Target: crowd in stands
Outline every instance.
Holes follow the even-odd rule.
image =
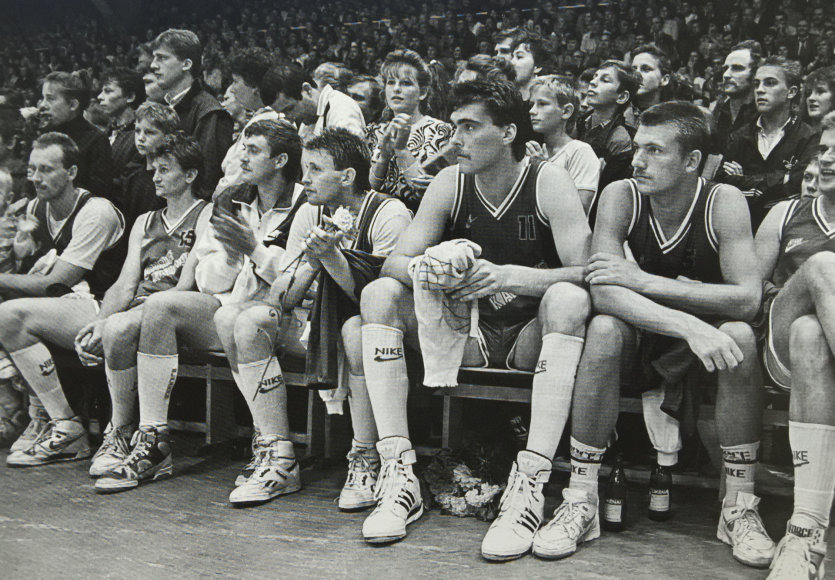
[[[441,0],[416,4],[353,0],[316,3],[292,1],[151,0],[98,13],[84,2],[16,8],[0,29],[0,297],[0,436],[12,444],[7,465],[25,467],[91,456],[86,429],[64,394],[47,344],[75,350],[84,364],[105,366],[113,416],[90,469],[99,493],[122,491],[173,473],[167,411],[182,348],[225,352],[254,420],[253,460],[237,480],[229,502],[249,506],[301,489],[301,480],[289,434],[284,386],[276,348],[306,358],[306,375],[334,411],[349,397],[354,439],[340,509],[375,508],[362,528],[368,542],[398,541],[422,511],[407,423],[404,345],[421,347],[429,386],[452,386],[460,365],[534,370],[530,436],[512,469],[500,512],[481,545],[485,559],[506,561],[532,551],[543,558],[563,558],[599,535],[596,476],[617,415],[617,393],[599,385],[619,385],[620,361],[640,341],[641,358],[667,364],[656,416],[646,415],[661,471],[675,464],[677,432],[688,416],[677,406],[669,419],[669,399],[688,399],[674,388],[694,366],[717,374],[717,415],[728,486],[717,535],[742,563],[763,567],[774,561],[773,579],[819,567],[835,476],[831,458],[814,451],[813,476],[797,475],[795,515],[777,548],[761,526],[753,486],[760,425],[762,380],[753,325],[758,311],[765,322],[765,366],[774,382],[793,390],[792,445],[833,450],[835,408],[795,411],[835,385],[792,379],[791,374],[832,378],[832,353],[810,362],[799,354],[827,344],[835,318],[824,290],[834,274],[828,212],[835,195],[835,71],[833,7],[823,0],[626,1],[595,3]],[[542,491],[570,410],[574,419],[571,432],[572,480],[551,523],[544,524]]]

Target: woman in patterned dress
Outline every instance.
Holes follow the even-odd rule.
[[[441,150],[448,142],[453,130],[450,124],[423,113],[431,85],[431,72],[421,57],[413,50],[396,50],[388,54],[380,69],[384,84],[387,109],[384,113],[384,119],[390,110],[391,121],[368,124],[367,135],[373,153],[370,180],[373,189],[401,199],[411,211],[416,211],[425,190],[432,178],[423,166],[438,156]]]

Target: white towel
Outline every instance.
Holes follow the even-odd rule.
[[[421,351],[424,364],[424,384],[428,387],[455,387],[468,336],[476,336],[478,324],[478,301],[464,302],[450,299],[446,293],[462,280],[481,252],[480,246],[468,240],[454,240],[442,243],[429,249],[421,256],[416,257],[410,262],[409,271],[413,281],[415,307]]]

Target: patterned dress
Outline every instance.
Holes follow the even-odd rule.
[[[425,115],[419,122],[412,126],[406,147],[409,152],[416,158],[417,163],[421,164],[433,157],[447,144],[453,132],[453,128],[450,124]],[[398,164],[395,156],[390,161],[383,185],[377,190],[399,198],[413,213],[417,210],[426,188],[433,176],[421,171],[420,175],[412,177],[411,183],[407,180]],[[376,155],[378,146],[388,124],[383,122],[369,124],[366,129],[366,135],[370,146]]]

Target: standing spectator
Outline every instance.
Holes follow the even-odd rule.
[[[579,194],[584,210],[588,214],[596,196],[601,163],[594,151],[588,143],[573,139],[567,134],[567,129],[572,127],[578,115],[579,101],[575,89],[555,75],[551,75],[535,79],[531,89],[531,107],[530,111],[533,129],[544,136],[544,145],[530,140],[527,145],[527,151],[529,156],[542,158],[564,169],[571,177]]]
[[[510,61],[516,73],[515,83],[525,100],[530,99],[530,86],[535,76],[544,71],[551,72],[552,67],[551,58],[540,36],[524,28],[519,28],[501,32],[497,36],[496,55]],[[509,47],[509,54],[506,52]]]
[[[669,84],[671,77],[670,62],[666,55],[657,47],[651,44],[646,44],[633,49],[632,68],[641,76],[642,82],[633,100],[635,106],[640,112],[663,101],[662,93]]]
[[[717,144],[723,151],[732,132],[747,126],[754,121],[757,111],[754,105],[753,90],[753,76],[761,57],[761,48],[759,43],[755,41],[745,41],[734,46],[725,59],[723,66],[723,87],[725,98],[718,101],[712,111],[717,129]]]
[[[808,75],[804,83],[805,101],[810,126],[819,132],[822,119],[835,108],[835,66],[831,66],[814,71]]]
[[[624,117],[625,112],[630,108],[631,101],[641,84],[640,75],[620,61],[607,61],[602,64],[591,79],[587,93],[588,103],[591,107],[591,113],[583,119],[578,129],[578,138],[590,144],[602,163],[598,191],[602,191],[611,182],[631,177],[632,144],[635,128],[627,123]],[[589,213],[592,224],[597,210],[593,205]]]
[[[798,21],[796,37],[787,41],[789,44],[789,57],[798,61],[804,67],[810,63],[816,54],[816,50],[815,43],[809,33],[809,22],[805,19]]]
[[[347,88],[347,93],[359,106],[362,112],[364,118],[369,124],[377,122],[383,109],[384,105],[383,89],[379,82],[375,77],[368,75],[361,75],[353,77]]]
[[[423,170],[422,163],[438,154],[448,141],[452,133],[451,125],[423,113],[432,82],[432,74],[424,61],[416,52],[409,50],[396,50],[388,54],[380,71],[384,82],[386,102],[395,117],[388,123],[370,124],[367,131],[373,151],[370,179],[371,188],[401,199],[413,212],[417,210],[424,192],[432,177]]]
[[[240,116],[235,121],[239,128],[235,129],[238,134],[232,146],[228,148],[221,164],[223,175],[215,189],[215,196],[228,187],[241,183],[242,175],[241,162],[244,146],[243,132],[247,126],[259,121],[268,120],[277,120],[280,116],[271,108],[264,105],[259,88],[264,76],[271,65],[272,59],[263,49],[252,48],[239,51],[233,55],[228,65],[232,80],[227,90],[223,105],[232,116],[232,110]]]
[[[804,169],[815,153],[819,136],[792,111],[792,101],[799,93],[801,69],[799,63],[776,56],[769,57],[757,68],[754,81],[756,104],[759,115],[755,122],[733,133],[730,138],[719,179],[740,188],[748,199],[752,222],[755,231],[770,208],[790,196],[799,194]]]
[[[326,128],[342,127],[359,136],[364,136],[365,124],[362,113],[357,103],[347,95],[327,85],[319,89],[310,74],[295,66],[282,65],[271,68],[265,75],[260,86],[260,94],[264,103],[268,104],[278,113],[283,115],[298,126],[300,136],[304,139],[320,134]]]
[[[197,140],[203,154],[204,170],[201,174],[203,185],[209,191],[213,191],[222,174],[221,167],[222,160],[232,143],[233,120],[213,96],[201,87],[202,44],[196,34],[188,30],[169,29],[157,36],[153,43],[153,59],[149,67],[159,87],[163,90],[166,104],[173,107],[180,117],[182,129]]]
[[[111,122],[111,131],[109,137],[112,151],[113,173],[116,189],[120,188],[129,163],[138,161],[138,155],[134,142],[134,122],[135,110],[145,99],[144,83],[140,74],[129,69],[117,69],[103,76],[102,88],[97,98],[99,105],[104,113],[108,116]]]
[[[82,71],[72,73],[54,72],[47,75],[42,85],[42,97],[38,104],[38,114],[40,133],[57,132],[68,135],[76,144],[79,150],[78,169],[74,182],[75,186],[85,189],[98,196],[109,198],[113,197],[112,162],[111,147],[106,135],[83,118],[83,111],[88,107],[91,98],[87,73]]]

